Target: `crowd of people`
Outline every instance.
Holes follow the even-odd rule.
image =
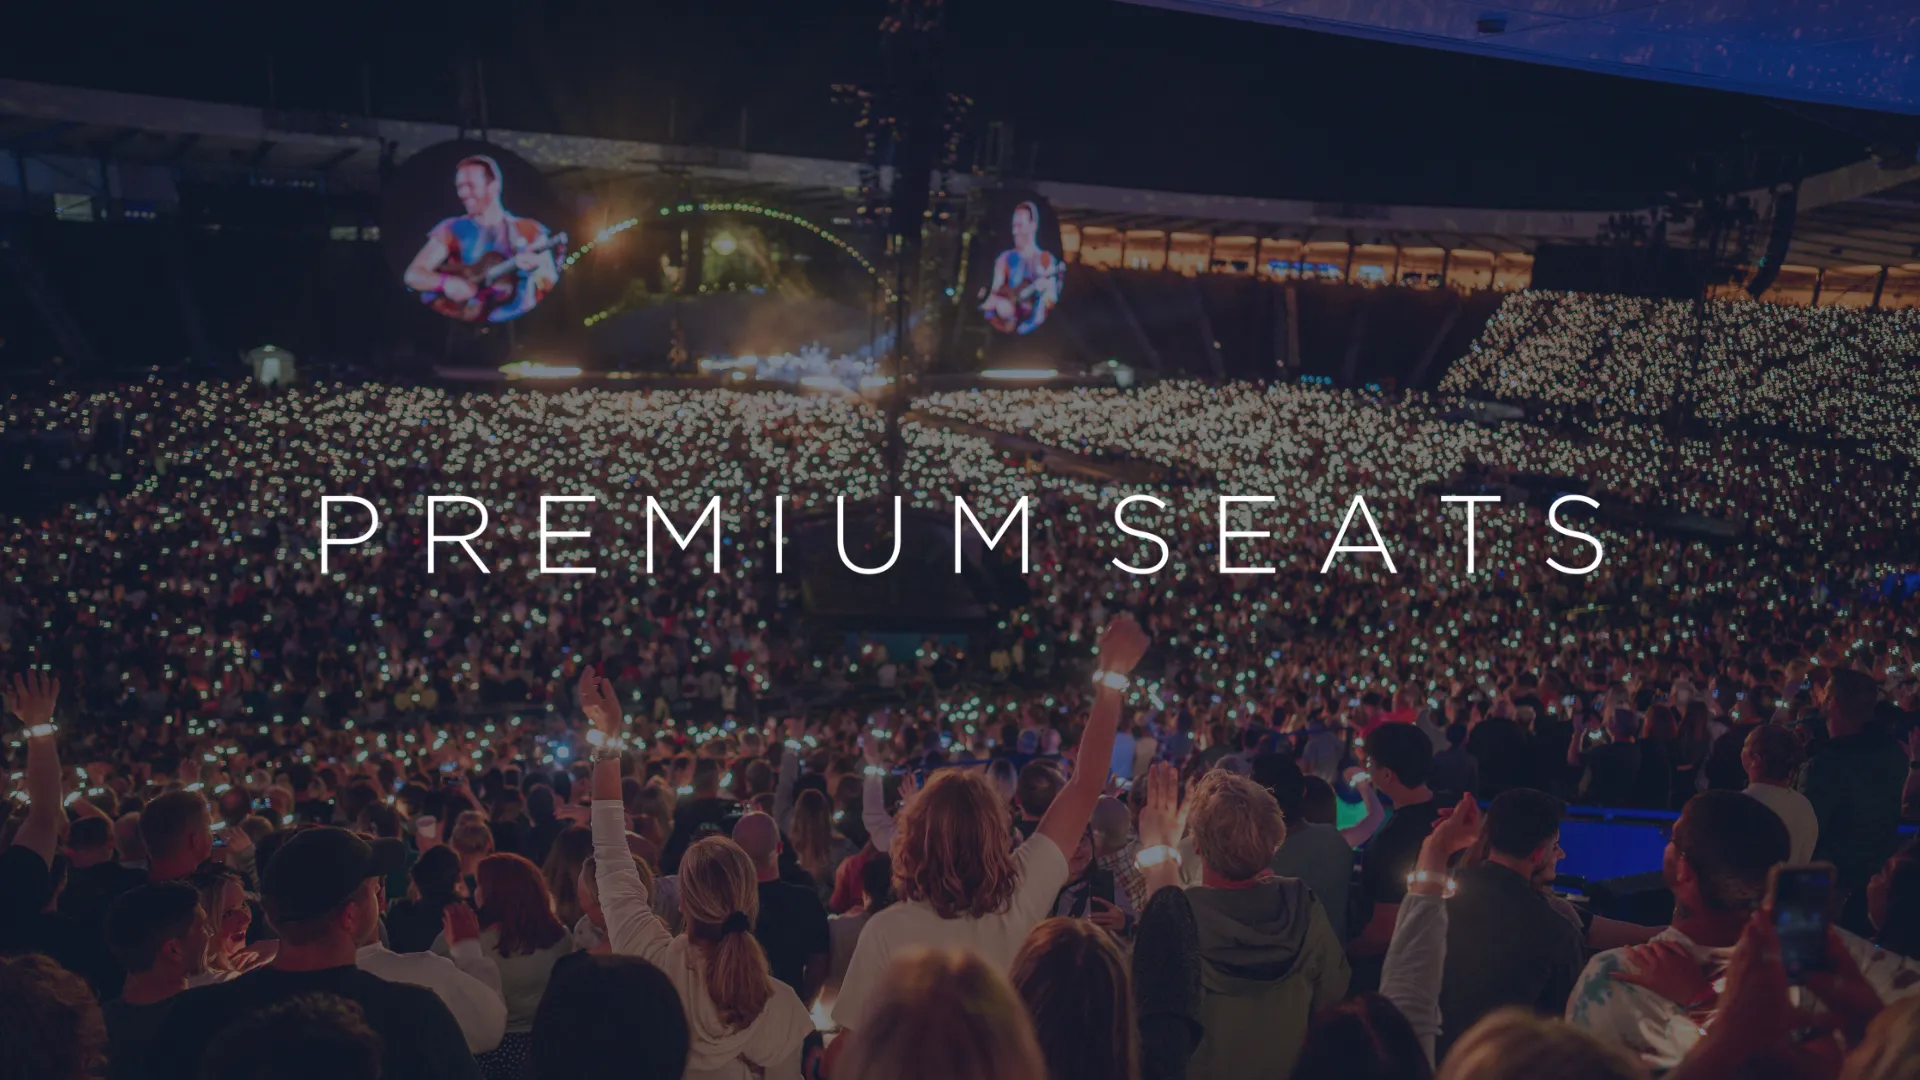
[[[848,397],[717,392],[471,394],[362,385],[280,392],[159,384],[8,404],[9,429],[126,427],[97,464],[126,477],[120,496],[13,518],[0,549],[0,670],[14,672],[0,900],[0,1077],[489,1076],[1043,1077],[1725,1075],[1766,1066],[1803,1076],[1908,1077],[1920,1045],[1920,854],[1903,845],[1920,745],[1912,598],[1882,585],[1900,563],[1875,537],[1914,517],[1914,501],[1883,460],[1841,451],[1450,423],[1439,404],[1302,388],[1165,384],[1127,393],[1034,391],[933,395],[918,410],[1065,446],[1176,465],[1180,484],[1129,490],[1047,471],[953,425],[906,424],[908,501],[947,512],[956,493],[994,517],[1033,499],[1030,596],[966,644],[817,632],[803,590],[772,570],[772,523],[883,493],[880,414]],[[1744,516],[1756,535],[1709,545],[1613,518],[1589,525],[1607,552],[1591,576],[1548,571],[1558,547],[1537,506],[1482,507],[1471,575],[1459,515],[1428,496],[1466,471],[1585,475],[1602,495]],[[1564,816],[1581,802],[1673,821],[1660,876],[1676,903],[1657,925],[1554,890]],[[1765,903],[1775,865],[1831,862],[1835,923],[1828,969],[1789,986]],[[423,551],[427,494],[469,494],[492,512],[474,547],[490,574],[447,545],[433,574]],[[701,541],[647,564],[647,495],[688,524],[712,496],[723,498],[721,572]],[[383,511],[374,539],[317,562],[320,495],[362,495]],[[1361,554],[1319,569],[1352,496],[1374,505],[1398,569]],[[543,558],[597,575],[541,575],[540,495],[597,496]],[[1233,527],[1271,535],[1219,550],[1219,494],[1272,495]],[[1164,552],[1115,528],[1113,505],[1138,489],[1167,504],[1133,520],[1167,537]],[[1273,574],[1225,575],[1223,557]]]
[[[1569,407],[1600,417],[1652,417],[1680,408],[1716,425],[1762,425],[1859,442],[1882,456],[1913,456],[1920,447],[1920,435],[1911,418],[1920,393],[1920,373],[1910,361],[1920,350],[1920,318],[1911,310],[1881,311],[1842,306],[1803,307],[1718,300],[1645,299],[1599,294],[1528,291],[1507,296],[1469,352],[1450,367],[1440,387],[1447,393],[1479,393]]]

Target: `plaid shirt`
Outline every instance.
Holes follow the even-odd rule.
[[[1113,875],[1117,883],[1123,887],[1132,903],[1132,910],[1137,913],[1143,911],[1147,900],[1145,879],[1135,864],[1139,849],[1138,838],[1130,840],[1120,851],[1096,859],[1096,864]]]

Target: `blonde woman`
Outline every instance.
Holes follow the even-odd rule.
[[[758,913],[758,878],[751,859],[730,838],[708,837],[689,846],[677,869],[685,934],[673,935],[651,907],[648,893],[627,846],[620,782],[620,757],[625,745],[623,721],[610,682],[590,671],[582,677],[578,700],[601,738],[594,755],[592,822],[596,892],[612,954],[640,957],[661,969],[675,986],[686,1012],[691,1041],[684,1080],[799,1080],[804,1043],[814,1029],[809,1014],[792,988],[772,978],[766,955],[751,932]]]
[[[832,1075],[835,1080],[1010,1080],[1047,1080],[1048,1074],[1026,1009],[1006,979],[974,953],[955,949],[908,949],[892,961],[876,988],[876,1003],[858,1032],[840,1037],[848,1045]]]

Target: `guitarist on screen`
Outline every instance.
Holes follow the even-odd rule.
[[[1056,256],[1038,247],[1040,212],[1035,202],[1025,200],[1014,209],[1011,228],[1014,246],[997,257],[988,294],[980,308],[990,326],[1003,333],[1027,334],[1042,324],[1059,298],[1061,278],[1066,267]]]
[[[493,157],[477,155],[460,160],[455,171],[455,190],[466,215],[445,219],[435,226],[405,272],[404,281],[439,312],[466,321],[507,322],[531,310],[558,281],[554,239],[539,221],[510,214],[502,204],[502,171]],[[510,260],[513,266],[504,276],[478,274],[476,269]]]

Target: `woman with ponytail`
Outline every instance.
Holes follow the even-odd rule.
[[[815,1027],[794,989],[772,978],[766,956],[752,932],[759,906],[757,873],[748,855],[731,839],[710,836],[691,845],[680,860],[678,881],[685,933],[675,937],[651,908],[648,894],[627,847],[620,783],[620,761],[625,748],[624,722],[609,682],[590,671],[581,678],[579,704],[596,726],[592,818],[596,885],[612,954],[636,956],[660,968],[675,986],[685,1010],[691,1037],[685,1080],[798,1080],[804,1044]]]

